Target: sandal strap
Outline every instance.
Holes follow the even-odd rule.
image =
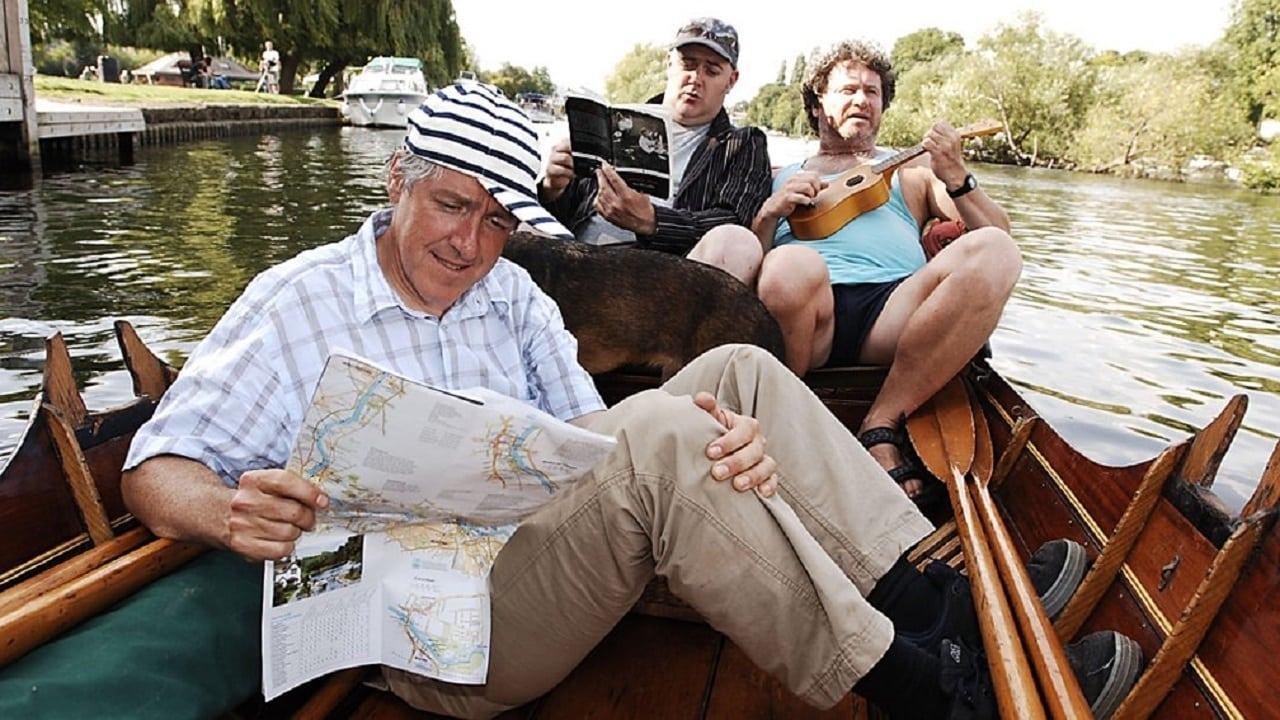
[[[920,480],[928,480],[929,476],[924,473],[920,467],[909,463],[905,463],[888,470],[888,474],[893,481],[900,484],[907,480],[915,479]]]
[[[864,448],[870,448],[877,445],[884,444],[900,445],[901,440],[899,432],[895,428],[889,427],[878,427],[869,429],[858,435],[858,439]]]

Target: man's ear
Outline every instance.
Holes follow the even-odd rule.
[[[731,91],[735,86],[739,78],[739,72],[737,69],[733,69],[730,75],[728,87],[726,94]]]
[[[396,205],[398,204],[403,193],[403,175],[400,168],[400,158],[397,156],[392,158],[389,168],[386,188],[391,204]]]

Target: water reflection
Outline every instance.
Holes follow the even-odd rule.
[[[1224,463],[1217,487],[1228,503],[1239,508],[1261,472],[1280,427],[1280,331],[1275,320],[1280,291],[1267,274],[1280,258],[1272,239],[1280,234],[1280,200],[1228,189],[1121,180],[1042,170],[984,167],[977,169],[984,188],[1008,209],[1026,259],[1023,278],[994,340],[995,364],[1065,436],[1098,460],[1122,464],[1143,459],[1212,418],[1231,394],[1249,391],[1252,405],[1240,437]],[[179,363],[256,273],[307,248],[345,237],[384,199],[380,168],[402,133],[348,128],[293,132],[140,151],[134,167],[52,176],[32,190],[0,194],[0,455],[15,443],[38,386],[44,336],[59,330],[67,337],[89,406],[99,408],[128,399],[132,393],[111,335],[111,320],[126,317],[165,358]]]

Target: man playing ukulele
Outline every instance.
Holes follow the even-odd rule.
[[[858,438],[914,499],[922,490],[918,468],[902,463],[900,419],[921,405],[974,356],[992,334],[1021,270],[1020,254],[1009,234],[1008,216],[976,183],[964,164],[959,133],[944,121],[936,124],[921,142],[928,159],[893,172],[889,202],[859,216],[825,238],[797,241],[786,219],[796,208],[804,206],[839,173],[892,154],[875,146],[882,115],[893,99],[895,79],[889,59],[878,49],[860,42],[843,42],[816,61],[801,89],[809,121],[819,138],[818,154],[777,173],[772,193],[754,219],[753,228],[766,251],[757,285],[760,297],[783,327],[788,367],[801,376],[813,368],[859,364],[891,365],[888,377],[862,425]],[[920,241],[922,230],[931,219],[961,220],[969,230],[931,259],[926,259]]]

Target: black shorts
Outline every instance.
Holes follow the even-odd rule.
[[[834,307],[834,332],[831,352],[828,360],[823,367],[845,367],[857,364],[861,349],[892,292],[907,278],[880,283],[832,284]]]

